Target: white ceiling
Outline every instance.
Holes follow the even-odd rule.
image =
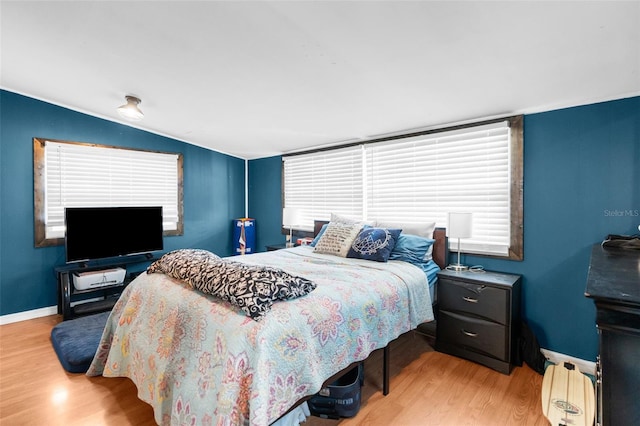
[[[117,122],[123,122],[115,112],[127,93],[140,96],[145,117],[136,127],[243,158],[258,158],[309,148],[504,115],[535,112],[631,96],[640,95],[640,1],[497,2],[371,1],[223,1],[132,1],[104,2],[78,1],[0,1],[1,32],[1,88]]]

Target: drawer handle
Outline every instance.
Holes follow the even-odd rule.
[[[473,298],[466,296],[464,296],[463,299],[464,300],[467,302],[474,303],[478,303],[478,299]]]
[[[463,329],[461,329],[461,332],[467,336],[472,337],[477,337],[478,335],[478,333],[475,333],[467,331]]]

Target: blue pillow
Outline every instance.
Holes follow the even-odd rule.
[[[398,239],[393,250],[389,256],[389,260],[399,260],[408,262],[414,264],[420,264],[424,262],[425,255],[431,246],[434,244],[435,240],[410,234],[401,234]]]
[[[321,228],[321,229],[310,244],[308,244],[312,247],[315,247],[317,243],[320,239],[326,230],[328,224],[324,224]]]
[[[365,227],[360,232],[352,244],[347,256],[349,258],[356,258],[381,262],[387,262],[392,251],[396,244],[396,242],[401,233],[401,229],[389,229],[369,227]]]

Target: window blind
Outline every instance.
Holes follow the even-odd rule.
[[[472,238],[461,241],[461,247],[465,252],[474,253],[506,255],[510,244],[510,133],[507,121],[493,124],[380,143],[374,143],[366,146],[366,164],[368,175],[366,187],[368,204],[366,210],[368,218],[383,221],[406,222],[435,221],[438,227],[447,227],[447,212],[473,212]]]
[[[137,206],[163,206],[163,227],[165,231],[177,230],[179,218],[178,199],[178,162],[179,154],[164,153],[107,147],[84,144],[46,141],[44,151],[45,183],[45,238],[64,238],[64,208],[69,207]]]
[[[306,230],[311,227],[314,219],[329,219],[331,212],[371,221],[387,221],[407,223],[435,221],[438,227],[447,227],[447,212],[473,212],[472,238],[461,241],[461,250],[471,253],[502,255],[508,254],[510,242],[511,134],[507,120],[500,122],[380,142],[376,142],[335,150],[284,157],[284,196],[285,206],[299,207],[304,213]],[[336,185],[333,192],[327,191],[326,182]],[[457,247],[457,241],[451,241],[452,246]]]
[[[360,217],[362,213],[363,197],[363,159],[361,146],[354,146],[345,148],[285,158],[283,163],[285,187],[284,196],[284,206],[300,208],[302,221],[300,228],[309,231],[313,231],[313,220],[329,220],[331,213],[339,214],[351,217]]]

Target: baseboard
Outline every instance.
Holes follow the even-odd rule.
[[[57,314],[57,306],[49,306],[51,307],[40,308],[38,309],[0,316],[0,325],[2,325],[33,319]]]
[[[576,365],[581,372],[587,374],[594,376],[596,369],[596,363],[594,362],[581,359],[573,357],[563,354],[555,352],[545,349],[540,349],[547,360],[555,364],[560,364],[564,362],[570,362]]]
[[[57,306],[51,306],[49,307],[41,308],[33,310],[0,316],[0,325],[3,325],[21,321],[33,319],[46,316],[53,315],[57,314]],[[94,298],[84,299],[79,301],[71,302],[70,306],[72,307],[78,304],[102,300],[104,298],[98,297]]]

